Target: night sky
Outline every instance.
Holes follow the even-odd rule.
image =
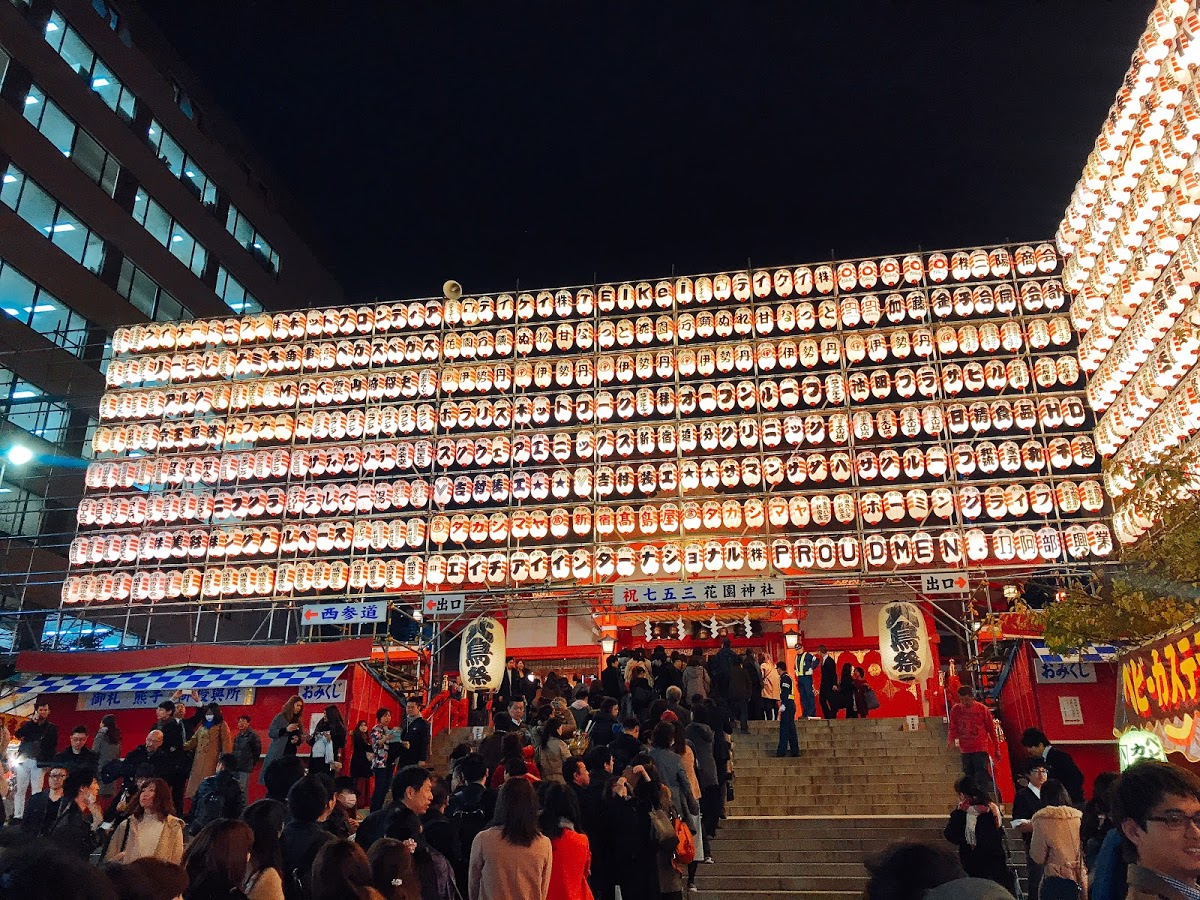
[[[321,249],[353,300],[431,295],[450,277],[476,293],[635,278],[896,252],[1051,238],[1153,5],[1152,0],[973,3],[896,2],[467,4],[461,2],[312,4],[238,0],[159,0],[145,5],[175,46],[280,177],[315,224]]]

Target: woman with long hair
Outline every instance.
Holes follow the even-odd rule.
[[[304,704],[299,695],[293,695],[285,701],[280,712],[273,719],[268,729],[269,745],[265,755],[259,778],[260,783],[265,784],[265,773],[272,762],[286,755],[295,755],[302,733],[301,722]]]
[[[366,854],[361,847],[352,841],[342,839],[328,842],[319,850],[313,863],[310,896],[310,900],[382,900],[382,896],[374,887],[372,881],[372,871]]]
[[[309,740],[312,751],[309,763],[308,774],[319,774],[324,773],[338,775],[343,767],[342,761],[347,738],[346,726],[337,706],[332,704],[325,707],[323,716],[317,723]]]
[[[850,663],[845,663],[842,667],[838,683],[835,688],[839,707],[845,711],[845,719],[857,718],[858,714],[855,699],[855,689],[852,671],[853,667]]]
[[[997,882],[1012,893],[1015,887],[1007,859],[1001,813],[990,794],[981,788],[972,776],[963,776],[954,784],[960,802],[952,812],[943,834],[950,843],[958,844],[960,860],[968,876]]]
[[[141,858],[151,857],[175,864],[181,863],[184,851],[184,822],[176,816],[170,787],[162,778],[154,778],[147,781],[140,790],[135,810],[115,827],[104,858],[109,861],[128,863]]]
[[[96,769],[98,775],[102,775],[106,766],[119,758],[122,737],[115,715],[109,714],[103,717],[93,740],[92,749],[97,755]],[[102,799],[116,795],[117,778],[107,783],[102,780],[99,795]],[[7,746],[6,742],[0,746]],[[4,735],[0,735],[2,741]]]
[[[352,752],[350,764],[350,775],[354,780],[358,808],[362,809],[370,805],[372,769],[371,762],[371,745],[369,737],[369,727],[366,720],[358,720],[352,735]]]
[[[245,822],[229,819],[219,819],[204,827],[184,853],[183,863],[190,883],[184,894],[184,900],[245,900],[246,896],[242,890],[248,861],[252,854],[255,833]]]
[[[592,900],[593,894],[588,882],[591,871],[591,853],[589,840],[581,831],[581,816],[578,799],[573,789],[552,782],[547,784],[541,796],[542,806],[539,821],[541,832],[552,841],[552,867],[550,885],[547,900]]]
[[[854,667],[852,671],[852,679],[856,712],[858,718],[867,718],[869,713],[868,706],[868,694],[870,687],[866,679],[865,669],[861,667]]]
[[[250,859],[246,867],[246,874],[243,889],[249,900],[284,900],[281,836],[285,817],[285,807],[276,801],[268,800],[258,800],[243,811],[242,819],[252,830],[254,837]]]
[[[1043,867],[1040,892],[1042,896],[1088,896],[1087,872],[1084,864],[1081,840],[1082,812],[1071,805],[1071,799],[1062,783],[1056,779],[1048,779],[1041,787],[1041,799],[1046,805],[1035,813],[1031,819],[1032,835],[1028,858]],[[1067,882],[1074,882],[1075,888]]]
[[[538,826],[538,804],[533,786],[524,777],[505,782],[499,793],[492,827],[483,830],[475,837],[471,850],[469,872],[469,900],[546,900],[549,889],[552,867],[552,849],[550,840],[540,833]]]
[[[491,788],[498,790],[503,786],[505,779],[505,765],[508,760],[516,758],[524,760],[527,768],[527,773],[541,781],[542,775],[540,769],[536,764],[534,750],[529,744],[529,738],[527,733],[522,730],[507,733],[502,736],[501,743],[501,760],[498,766],[494,769],[488,784]]]
[[[204,708],[202,717],[194,734],[184,745],[184,751],[195,751],[190,774],[184,795],[189,799],[194,798],[200,782],[214,774],[218,760],[224,754],[232,752],[233,740],[228,724],[224,722],[219,703],[210,703]]]
[[[651,756],[644,752],[634,757],[630,766],[614,786],[613,799],[602,808],[609,833],[613,835],[612,858],[620,864],[614,875],[624,900],[660,900],[659,861],[660,841],[666,838],[663,828],[663,782]],[[670,828],[670,819],[666,818],[666,827]]]
[[[371,868],[374,886],[386,900],[421,900],[421,885],[417,873],[412,846],[413,841],[405,842],[385,837],[373,843],[368,853],[368,858]]]
[[[559,736],[564,721],[556,716],[551,716],[541,729],[538,749],[536,755],[537,764],[543,780],[562,784],[566,783],[562,770],[563,764],[571,755],[570,748]]]

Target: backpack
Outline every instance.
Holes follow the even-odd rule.
[[[478,801],[472,805],[465,805],[461,792],[453,796],[446,815],[453,823],[459,844],[459,859],[469,860],[474,839],[483,829],[489,828],[490,821],[483,807],[483,799],[485,795],[481,793]]]
[[[212,822],[222,818],[235,818],[240,814],[240,810],[232,809],[241,798],[238,781],[231,779],[220,779],[211,785],[206,778],[195,798],[192,814],[187,830],[188,835],[195,836],[206,826]]]
[[[683,819],[675,817],[673,823],[678,842],[674,855],[673,864],[674,868],[682,874],[687,870],[688,865],[695,860],[695,842],[690,829]]]

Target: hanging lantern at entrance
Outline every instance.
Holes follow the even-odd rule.
[[[493,691],[499,688],[504,670],[505,650],[505,634],[502,625],[494,618],[481,616],[470,623],[463,632],[460,653],[460,670],[465,689],[469,691]]]
[[[918,681],[928,677],[931,667],[928,632],[924,618],[920,610],[915,604],[906,602],[892,602],[881,608],[878,621],[878,630],[883,668],[890,679],[906,683]]]

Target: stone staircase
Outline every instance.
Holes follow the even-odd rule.
[[[779,726],[772,722],[750,722],[750,735],[734,735],[735,794],[714,845],[715,865],[702,865],[697,876],[696,893],[726,900],[762,900],[769,897],[796,897],[810,900],[861,897],[867,876],[863,861],[894,841],[909,838],[943,841],[942,830],[956,798],[952,784],[961,771],[959,754],[946,746],[946,727],[939,718],[923,718],[920,731],[904,732],[902,718],[853,720],[798,720],[801,758],[774,759]]]

